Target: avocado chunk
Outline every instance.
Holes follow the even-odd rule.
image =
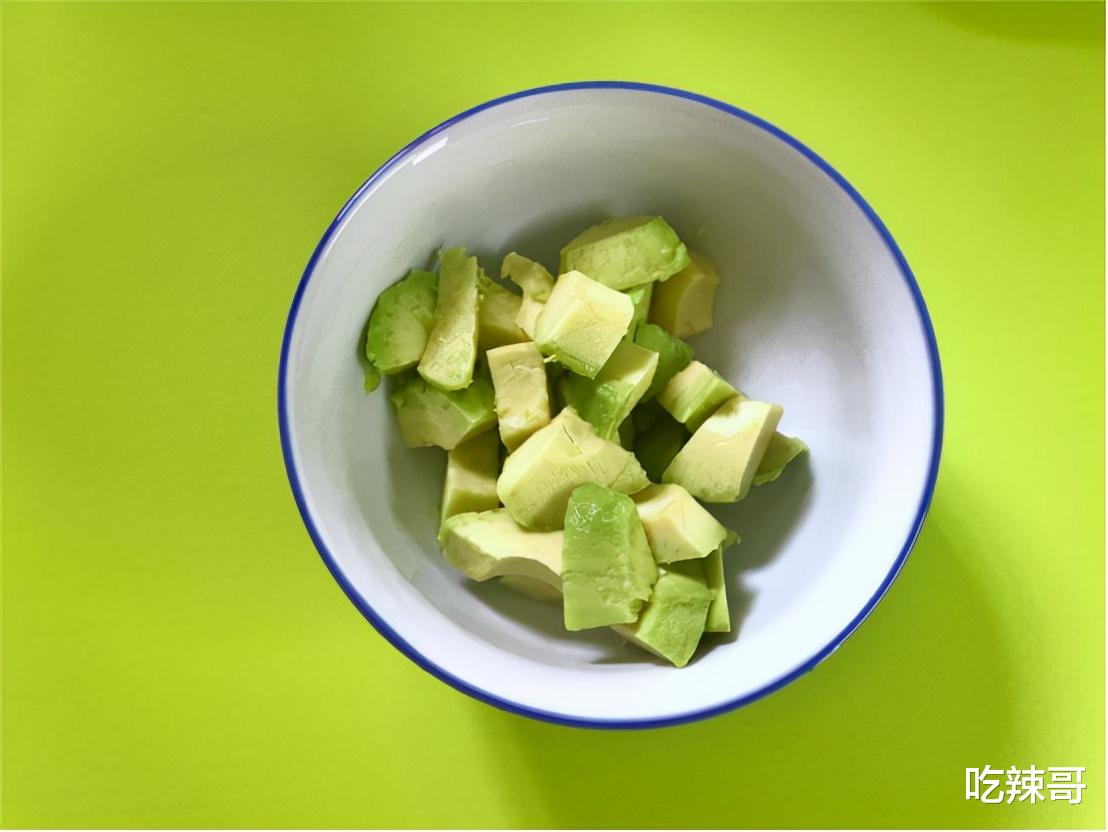
[[[444,391],[455,391],[467,387],[472,380],[477,353],[479,298],[476,257],[466,257],[465,247],[455,247],[442,252],[434,321],[423,355],[418,365],[418,371],[427,382]]]
[[[570,271],[560,276],[535,322],[534,339],[543,353],[552,356],[572,371],[593,379],[607,361],[626,333],[633,314],[633,302],[627,295],[609,288],[578,272]]]
[[[539,581],[556,590],[561,590],[563,535],[562,531],[546,532],[532,532],[521,529],[503,508],[488,511],[464,513],[448,518],[440,530],[439,541],[448,562],[470,578],[479,581],[510,575],[520,576]]]
[[[712,325],[715,295],[720,281],[714,265],[705,255],[690,250],[690,264],[657,288],[650,316],[651,322],[656,323],[677,337],[685,338],[708,330]]]
[[[506,459],[497,486],[499,498],[518,524],[526,528],[548,530],[561,528],[571,493],[580,485],[593,482],[623,493],[635,493],[650,484],[633,454],[611,441],[598,437],[589,423],[580,418],[573,408],[567,406],[550,423],[533,434]]]
[[[685,268],[689,263],[688,251],[674,230],[659,216],[637,216],[627,218],[609,219],[587,229],[561,249],[560,268],[562,272],[576,270],[609,287],[621,290],[656,281],[663,281]]]
[[[727,530],[681,486],[673,484],[650,485],[634,495],[633,499],[655,560],[661,564],[703,558],[718,548],[728,535]]]
[[[594,380],[571,373],[562,377],[559,383],[562,400],[567,406],[573,406],[582,417],[592,425],[598,435],[606,439],[616,438],[620,426],[629,415],[649,385],[658,361],[658,354],[628,341],[621,341]]]
[[[639,325],[635,332],[634,341],[641,346],[659,353],[658,366],[651,384],[644,395],[643,401],[652,400],[663,390],[673,376],[686,368],[692,362],[694,355],[693,347],[654,324],[644,323]]]
[[[663,482],[681,484],[694,496],[708,503],[737,502],[745,497],[782,414],[782,408],[778,405],[752,400],[736,395],[709,417],[677,454],[663,474]]]
[[[648,283],[644,285],[625,290],[625,293],[631,298],[634,305],[633,315],[626,338],[632,339],[638,327],[648,319],[655,283]]]
[[[673,376],[659,394],[658,401],[672,416],[694,433],[717,408],[739,392],[715,372],[699,361],[692,361],[686,368]]]
[[[546,371],[542,355],[532,341],[499,347],[488,351],[486,355],[493,382],[500,437],[509,451],[514,451],[527,437],[550,422],[551,414]]]
[[[478,346],[480,350],[486,350],[508,344],[513,344],[529,340],[529,336],[518,326],[517,319],[522,303],[521,297],[488,277],[480,270],[478,276],[478,285],[480,296],[478,320]]]
[[[390,398],[395,410],[401,434],[408,447],[439,446],[449,451],[466,440],[494,427],[496,423],[493,390],[486,380],[477,379],[465,390],[446,392],[430,385],[417,374],[413,372],[402,377]]]
[[[522,299],[519,311],[517,315],[516,322],[519,327],[529,338],[534,339],[536,321],[545,304],[528,296],[524,295]]]
[[[618,437],[619,443],[624,449],[633,450],[635,436],[633,423],[630,417],[626,417],[620,425],[618,431]]]
[[[554,280],[550,273],[540,264],[511,251],[503,260],[501,268],[501,277],[511,279],[522,291],[524,295],[542,303],[548,300],[554,284]]]
[[[753,479],[753,485],[759,485],[773,481],[778,478],[786,465],[802,453],[808,450],[807,446],[801,439],[784,435],[778,431],[773,434],[761,462]]]
[[[499,507],[499,499],[496,493],[496,481],[499,469],[499,444],[495,431],[488,430],[460,444],[448,451],[440,517],[441,522],[452,516],[463,513],[484,511]]]
[[[519,593],[539,601],[561,602],[562,598],[561,591],[548,584],[536,579],[520,575],[506,575],[499,578],[499,583]]]
[[[613,628],[633,643],[679,667],[684,667],[692,657],[704,632],[708,612],[713,596],[705,581],[700,563],[693,561],[678,566],[691,568],[661,568],[649,604],[633,626],[619,625]]]
[[[714,596],[708,611],[705,632],[730,632],[731,626],[724,571],[723,552],[740,539],[734,532],[728,532],[727,538],[702,562],[706,584]]]
[[[404,278],[388,287],[379,295],[369,318],[365,348],[365,354],[372,367],[381,374],[394,374],[415,366],[423,355],[433,323],[437,294],[438,278],[434,273],[412,269]],[[378,384],[367,381],[367,389],[374,389]]]
[[[633,409],[631,417],[634,427],[636,436],[641,434],[657,423],[660,417],[673,421],[666,411],[654,400],[646,400],[645,395],[640,404]]]
[[[635,454],[651,482],[661,482],[663,473],[689,438],[689,433],[682,425],[663,412],[661,417],[655,420],[651,426],[636,436],[634,447]]]
[[[628,496],[594,483],[586,483],[576,488],[570,496],[565,515],[565,535],[562,555],[563,571],[564,621],[567,629],[574,631],[620,623],[635,622],[644,604],[651,596],[651,588],[659,575],[633,502]]]

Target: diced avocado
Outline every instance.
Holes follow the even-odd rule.
[[[372,364],[370,363],[365,365],[364,372],[363,390],[367,393],[373,392],[379,386],[382,376],[381,372]]]
[[[773,434],[761,462],[753,479],[753,485],[759,485],[773,481],[778,478],[786,465],[802,453],[808,450],[806,444],[798,438],[788,436],[777,431]]]
[[[511,251],[503,260],[501,270],[501,277],[510,279],[521,289],[525,296],[529,297],[539,302],[544,302],[548,300],[555,281],[550,273],[540,264]]]
[[[510,575],[517,575],[540,581],[555,589],[561,589],[563,533],[559,531],[549,532],[532,532],[521,529],[504,508],[489,511],[464,513],[448,518],[440,529],[439,540],[447,561],[470,578],[479,581]]]
[[[669,568],[661,569],[649,603],[637,622],[630,626],[621,625],[613,628],[633,643],[669,661],[677,667],[684,667],[692,657],[704,632],[708,612],[713,596],[704,579],[699,562],[693,561],[690,568]]]
[[[632,300],[634,307],[633,315],[626,338],[632,339],[639,325],[646,322],[648,318],[654,289],[654,283],[649,283],[624,291]]]
[[[663,281],[685,268],[689,262],[687,250],[673,229],[659,216],[637,216],[626,218],[606,220],[582,232],[561,250],[560,268],[562,272],[577,270],[612,288],[621,290],[655,281]]]
[[[653,399],[662,391],[673,376],[687,367],[695,356],[692,347],[655,324],[646,323],[640,324],[635,333],[634,342],[659,354],[659,362],[653,381],[643,397],[644,401]]]
[[[501,584],[519,593],[540,601],[560,602],[562,598],[561,591],[540,580],[520,575],[506,575],[498,579]]]
[[[570,271],[560,276],[535,322],[534,339],[543,353],[551,356],[578,374],[594,379],[626,333],[633,314],[633,302],[627,295],[609,288],[578,272]]]
[[[594,380],[571,373],[563,376],[559,383],[561,397],[565,404],[574,407],[580,415],[593,426],[598,435],[606,439],[615,438],[621,425],[650,384],[658,359],[658,354],[627,341],[621,341]]]
[[[633,450],[635,433],[633,423],[630,417],[626,417],[620,425],[618,431],[618,437],[621,447],[627,450]]]
[[[672,484],[650,486],[634,495],[633,499],[655,560],[663,564],[705,557],[718,548],[728,535],[727,530],[681,486]]]
[[[550,422],[551,414],[546,371],[542,355],[532,341],[499,347],[488,351],[486,355],[493,382],[500,437],[509,451],[514,451],[527,437]]]
[[[486,350],[508,344],[514,344],[528,340],[529,336],[518,326],[517,319],[523,298],[487,277],[482,270],[478,272],[478,284],[480,295],[478,339],[479,350]]]
[[[494,427],[496,423],[493,389],[485,380],[477,379],[465,390],[446,392],[430,385],[413,372],[402,377],[390,398],[395,409],[400,430],[406,444],[410,447],[438,446],[450,451],[465,440]]]
[[[379,296],[370,316],[367,331],[365,354],[374,369],[383,374],[393,374],[417,365],[424,352],[433,323],[438,279],[436,275],[427,271],[413,270],[401,280],[385,289]],[[370,386],[367,372],[367,391],[376,388],[376,383]]]
[[[723,560],[723,552],[740,538],[734,533],[729,531],[726,539],[703,562],[704,575],[707,587],[713,592],[714,596],[708,611],[705,632],[730,632],[731,628]]]
[[[477,353],[479,296],[476,257],[466,257],[465,247],[455,247],[442,252],[434,323],[417,370],[426,381],[442,390],[451,391],[466,388],[472,380]]]
[[[534,339],[535,324],[545,304],[528,296],[524,295],[522,299],[519,311],[516,318],[516,323],[520,328],[529,338]]]
[[[564,619],[566,628],[572,631],[636,621],[644,603],[651,597],[651,588],[659,575],[632,500],[625,495],[594,483],[585,483],[571,493],[565,515],[565,531],[563,551],[563,573]]]
[[[567,406],[547,426],[537,431],[506,458],[497,486],[500,500],[519,524],[527,528],[550,530],[562,527],[567,503],[573,490],[584,483],[593,482],[623,493],[635,493],[650,484],[634,455],[615,443],[598,437],[590,425]]]
[[[682,485],[697,498],[710,503],[737,502],[745,497],[782,414],[782,409],[779,405],[756,401],[737,395],[722,405],[694,434],[674,458],[663,474],[663,481]]]
[[[650,427],[636,436],[634,449],[635,454],[651,481],[660,483],[664,472],[689,438],[689,434],[683,426],[664,412],[661,417]]]
[[[699,361],[692,361],[686,368],[673,376],[659,394],[658,401],[672,416],[694,433],[719,406],[739,392],[715,372]]]
[[[633,409],[631,418],[634,425],[636,435],[643,433],[655,424],[661,415],[672,422],[672,417],[654,400],[646,400],[645,395],[643,400]]]
[[[457,514],[490,510],[499,507],[499,499],[496,493],[496,482],[499,470],[499,444],[496,432],[489,430],[462,443],[448,451],[440,517],[440,522]]]
[[[649,319],[677,337],[685,338],[706,331],[712,324],[715,296],[719,283],[719,277],[713,264],[707,257],[695,251],[690,251],[690,264],[657,288]]]

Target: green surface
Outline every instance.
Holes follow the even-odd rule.
[[[1103,5],[608,6],[4,4],[3,25],[3,824],[8,826],[754,825],[1103,826],[1103,628]],[[532,85],[598,76],[665,82],[720,97],[766,117],[816,148],[864,193],[896,234],[926,293],[942,349],[948,397],[947,441],[938,493],[915,552],[877,612],[819,669],[757,704],[705,723],[651,732],[605,734],[538,724],[473,701],[429,677],[380,638],[335,586],[307,539],[285,481],[275,423],[276,356],[290,297],[308,255],[338,207],[377,165],[418,132],[483,99]],[[1084,805],[986,806],[963,799],[965,766],[1087,765],[1089,785]],[[681,760],[667,775],[666,792],[696,800],[641,800],[641,759]],[[565,800],[565,772],[573,771],[573,800]],[[458,61],[459,42],[480,58]]]

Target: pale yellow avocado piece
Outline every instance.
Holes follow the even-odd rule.
[[[458,514],[496,509],[499,505],[499,499],[496,492],[496,482],[499,470],[499,442],[495,431],[487,431],[460,444],[448,452],[440,516],[440,522]]]
[[[518,526],[504,508],[489,511],[460,514],[447,519],[440,530],[439,541],[448,562],[464,574],[477,581],[510,575],[520,576],[539,581],[560,592],[561,586],[563,535],[562,531],[542,532],[525,531]]]
[[[478,267],[475,257],[466,257],[465,247],[456,247],[443,251],[440,263],[438,290],[433,323],[424,352],[418,366],[418,372],[428,383],[444,391],[454,391],[466,388],[472,380],[477,354],[479,304],[480,300],[477,277]]]
[[[516,323],[520,328],[529,338],[534,339],[535,327],[536,322],[545,304],[542,302],[528,296],[524,295],[516,319]]]
[[[428,384],[417,372],[409,371],[399,377],[395,389],[390,396],[401,434],[408,447],[420,447],[436,445],[450,451],[465,440],[494,428],[496,423],[493,388],[486,380],[478,378],[464,390],[447,392]]]
[[[685,268],[689,261],[687,250],[674,231],[662,217],[646,215],[606,220],[585,230],[566,245],[560,252],[560,268],[563,272],[577,270],[614,289],[626,289],[655,281],[663,281]]]
[[[540,264],[511,251],[503,260],[501,270],[501,277],[511,279],[522,291],[525,296],[540,302],[544,302],[548,300],[554,284],[554,280],[551,274]]]
[[[682,370],[673,376],[659,394],[657,400],[676,420],[686,425],[689,430],[694,433],[719,406],[739,392],[715,372],[701,362],[694,360]]]
[[[479,270],[478,277],[478,285],[480,294],[478,347],[482,351],[505,345],[518,343],[529,340],[529,336],[518,326],[517,320],[522,303],[522,297],[497,283]]]
[[[560,276],[535,323],[534,340],[544,354],[552,356],[572,371],[594,379],[626,334],[634,312],[634,303],[628,295],[605,286],[579,272],[571,271]]]
[[[715,296],[719,283],[719,277],[713,264],[706,256],[691,250],[689,266],[656,287],[649,320],[681,339],[706,331],[712,326]]]
[[[692,436],[667,467],[663,475],[663,482],[680,484],[695,497],[709,503],[737,502],[745,497],[783,412],[779,405],[752,400],[737,395],[719,407]]]
[[[728,535],[727,529],[723,526],[680,485],[672,484],[652,485],[632,496],[656,562],[662,564],[705,557],[718,548]]]
[[[807,445],[798,438],[788,436],[777,431],[771,439],[753,480],[753,485],[759,485],[776,480],[789,462],[808,450]]]
[[[561,602],[562,598],[561,591],[540,580],[518,575],[507,575],[498,579],[500,583],[519,593],[539,601]]]
[[[585,483],[596,483],[625,494],[633,494],[649,485],[649,481],[633,454],[614,442],[598,437],[592,427],[571,408],[567,406],[547,426],[537,431],[506,459],[496,488],[502,503],[520,525],[526,528],[549,530],[562,528],[567,505],[574,489]]]
[[[537,347],[530,341],[489,350],[486,356],[495,392],[495,403],[499,424],[500,437],[509,451],[514,451],[527,437],[550,422],[551,412],[545,363]]]

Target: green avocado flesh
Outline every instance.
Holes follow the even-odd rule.
[[[694,653],[705,630],[709,608],[713,599],[713,594],[706,584],[702,568],[698,562],[691,562],[692,568],[660,568],[650,602],[636,623],[630,626],[616,626],[616,630],[630,641],[679,667],[686,666]]]
[[[498,494],[502,503],[521,526],[534,529],[549,530],[561,528],[570,496],[574,489],[585,483],[597,483],[623,493],[633,493],[647,486],[649,481],[633,454],[616,443],[597,436],[589,423],[580,418],[572,407],[566,407],[546,426],[535,432],[505,460],[497,485]]]
[[[655,281],[663,281],[685,268],[690,262],[686,246],[681,242],[676,233],[660,216],[637,216],[627,218],[606,220],[582,232],[561,250],[560,267],[562,272],[577,270],[612,288],[623,290]]]
[[[445,250],[441,256],[437,298],[433,323],[423,355],[418,365],[419,374],[430,384],[444,391],[462,390],[472,382],[477,355],[479,305],[478,268],[476,258],[467,256],[464,246]]]
[[[572,493],[566,509],[562,583],[564,602],[564,621],[567,629],[573,631],[636,621],[657,577],[657,569],[632,500],[625,495],[593,483],[578,486]]]
[[[437,446],[449,450],[470,438],[495,427],[496,419],[492,386],[482,379],[477,379],[466,390],[447,392],[433,387],[414,372],[402,376],[390,398],[403,439],[409,447]]]
[[[693,361],[671,378],[659,394],[658,401],[677,421],[682,422],[693,434],[718,407],[739,392],[706,365],[698,361]]]
[[[635,330],[634,340],[636,344],[659,353],[658,365],[653,380],[643,397],[644,401],[653,400],[666,386],[673,376],[685,369],[692,362],[694,355],[692,347],[655,324],[643,323]]]
[[[765,453],[753,479],[753,485],[761,485],[776,480],[788,463],[807,450],[807,445],[798,438],[788,436],[779,432],[775,432],[770,440]]]
[[[393,374],[415,366],[423,355],[433,323],[438,281],[436,274],[413,269],[401,280],[387,288],[379,295],[369,319],[364,353],[374,369],[382,374]]]
[[[441,506],[440,522],[456,514],[494,509],[500,505],[496,490],[496,482],[499,470],[499,444],[496,431],[488,430],[458,445],[447,453],[447,462]]]
[[[482,351],[505,345],[528,341],[529,338],[520,327],[517,322],[522,300],[520,296],[487,277],[483,272],[478,272],[478,284],[480,296],[478,319],[478,348]]]
[[[726,550],[740,539],[715,517],[710,504],[738,502],[756,485],[772,483],[808,446],[778,430],[783,412],[779,405],[753,399],[700,360],[686,339],[721,323],[717,344],[733,340],[735,320],[714,320],[721,273],[705,254],[689,250],[669,224],[657,214],[608,219],[584,230],[561,249],[556,273],[515,250],[505,254],[496,273],[487,273],[462,245],[438,251],[436,273],[414,269],[380,293],[361,332],[360,381],[367,392],[386,382],[399,433],[408,447],[441,447],[445,452],[437,537],[445,560],[470,580],[493,582],[528,599],[559,605],[567,631],[610,628],[634,645],[680,668],[690,663],[705,633],[731,632]],[[381,499],[435,500],[435,486],[416,492]],[[427,451],[409,463],[417,468],[436,464]],[[383,403],[366,398],[370,425]],[[734,283],[734,303],[743,305],[742,282]],[[747,331],[748,338],[773,321],[766,319]],[[737,264],[723,261],[725,280]],[[752,304],[743,316],[760,314]]]
[[[634,446],[635,454],[651,482],[661,482],[664,472],[689,438],[690,434],[682,425],[663,412],[660,418],[654,420],[650,427],[636,435]]]
[[[658,361],[658,354],[626,341],[621,341],[596,378],[591,379],[571,373],[561,377],[559,386],[562,402],[577,409],[578,414],[591,424],[599,436],[608,439],[616,438],[620,427],[649,385]]]

